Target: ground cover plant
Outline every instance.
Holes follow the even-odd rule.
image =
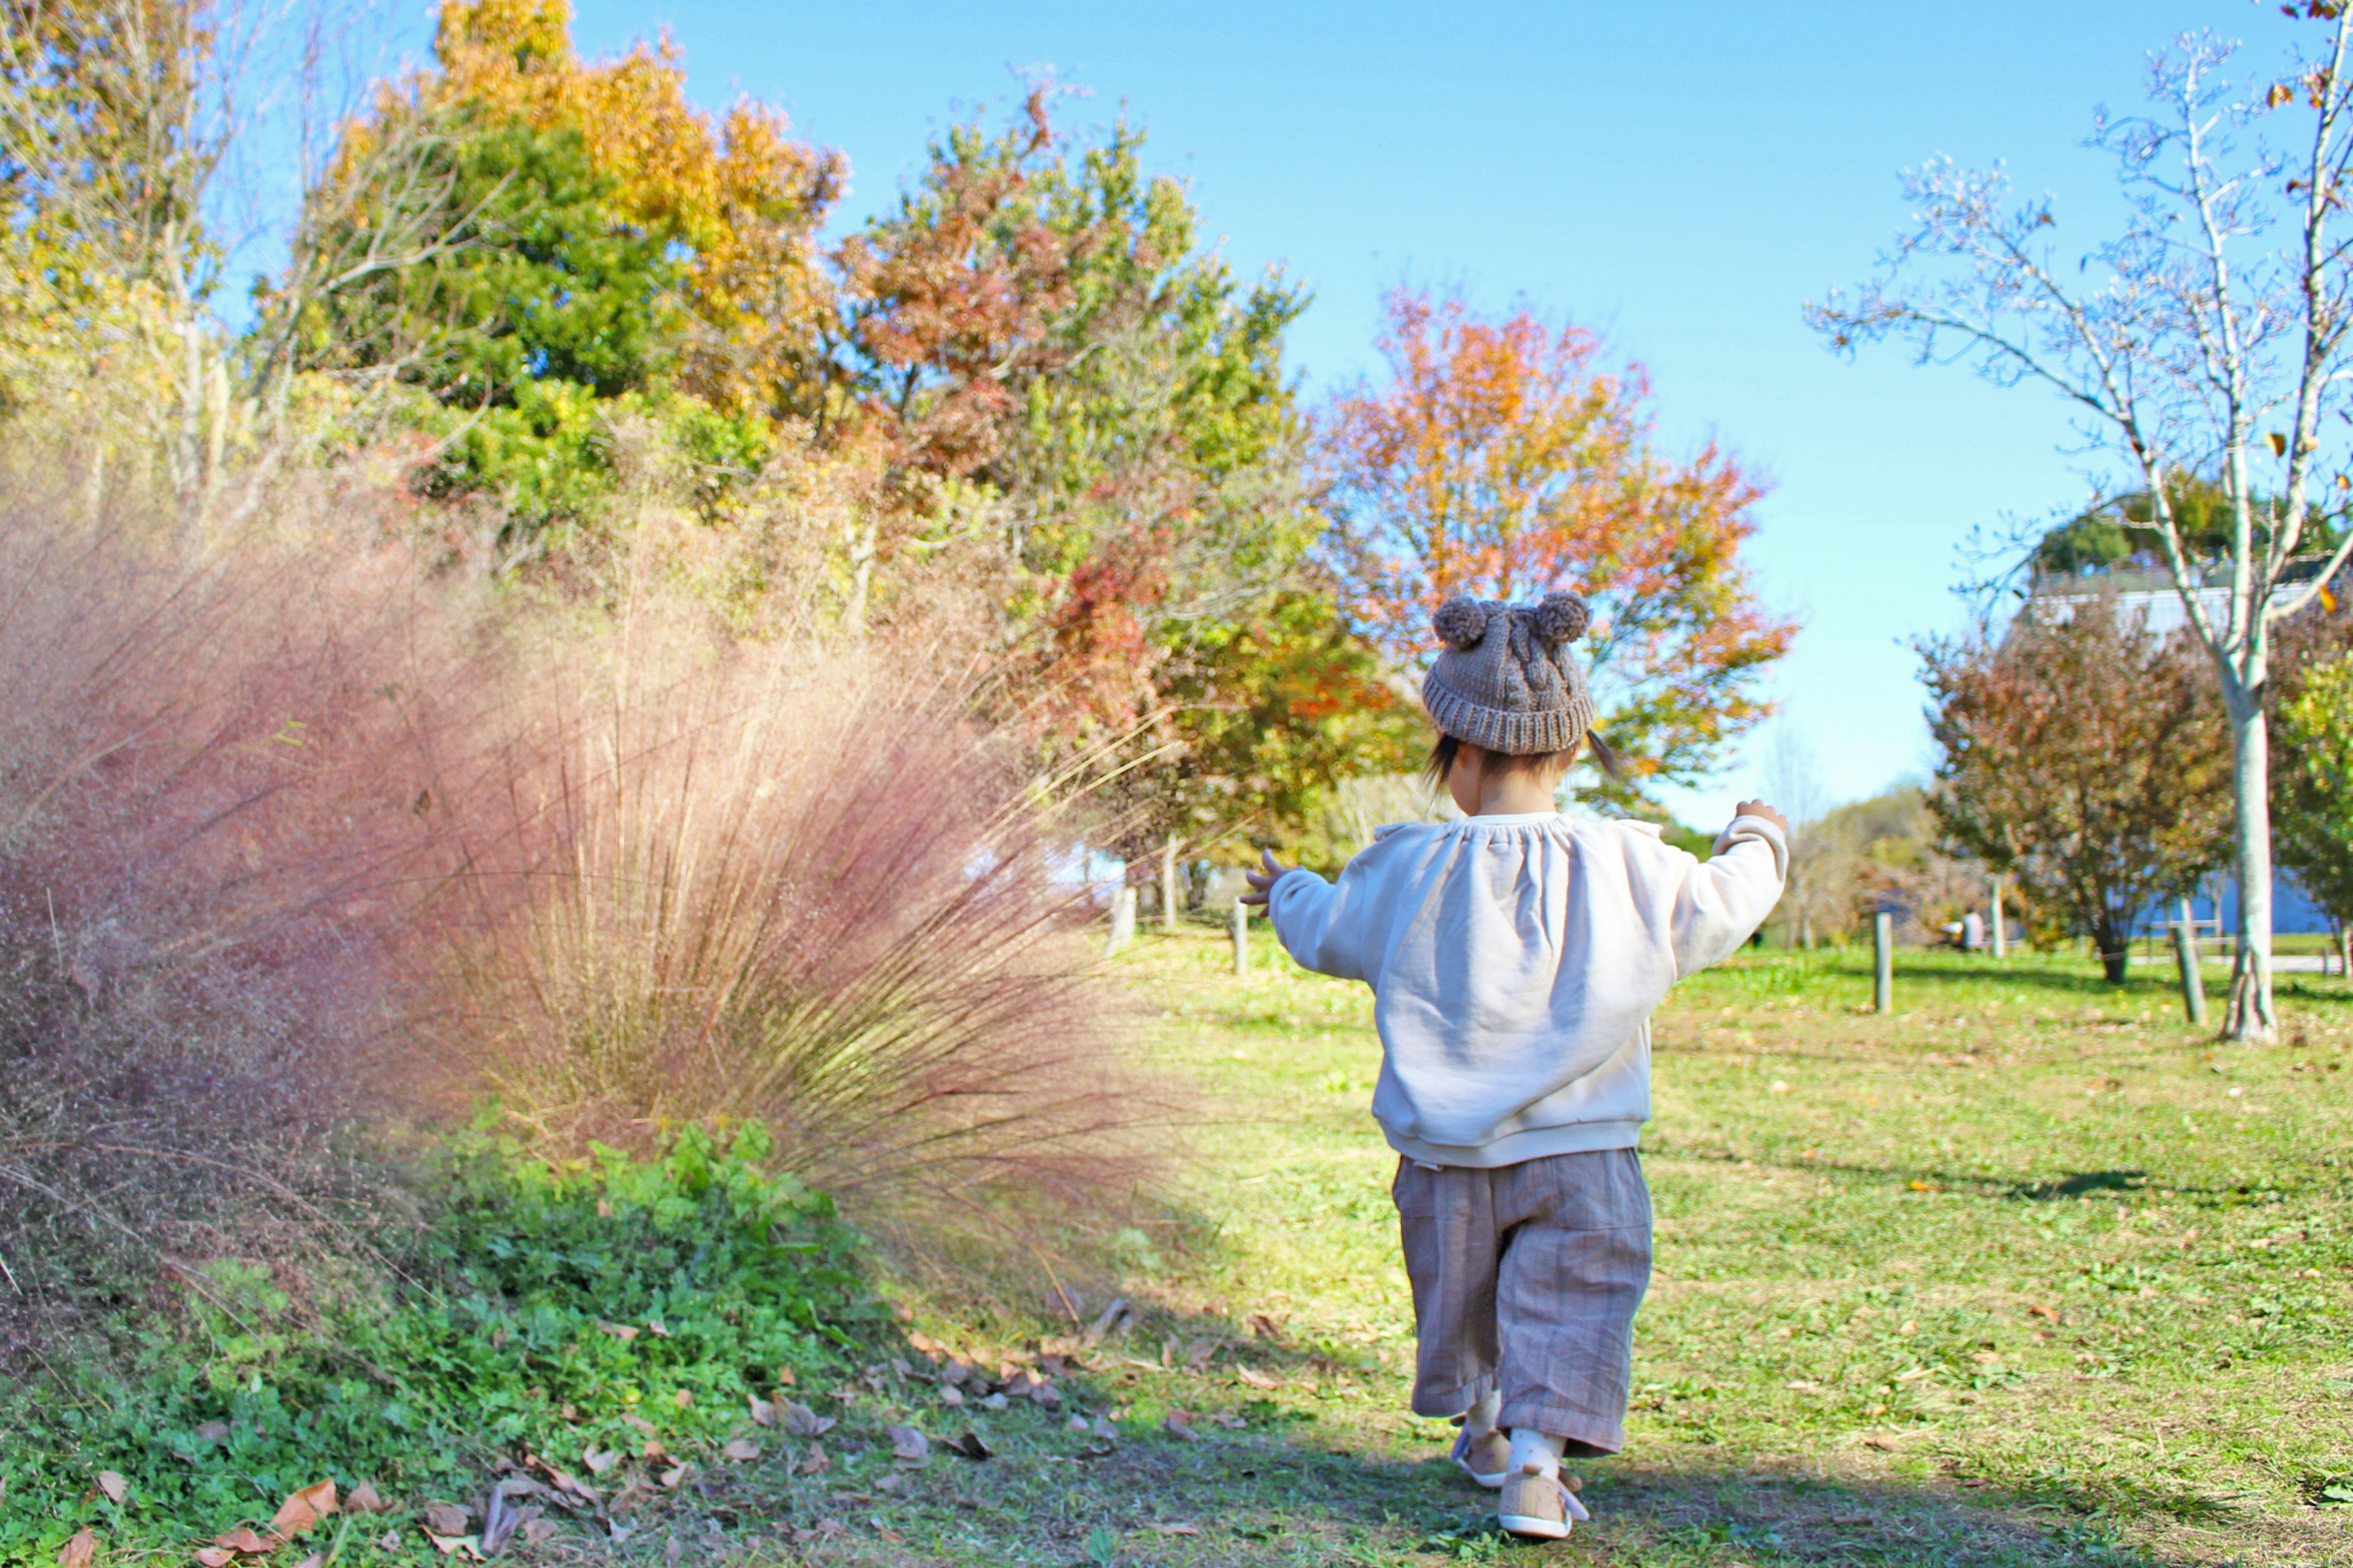
[[[324,1509],[337,1555],[435,1557],[428,1532],[497,1550],[506,1533],[534,1542],[570,1512],[596,1521],[627,1518],[634,1493],[676,1488],[791,1409],[793,1388],[855,1363],[851,1352],[889,1319],[863,1285],[850,1243],[829,1202],[792,1178],[765,1176],[765,1134],[752,1126],[724,1144],[691,1130],[649,1161],[610,1151],[553,1168],[487,1136],[456,1141],[417,1184],[427,1211],[404,1236],[385,1237],[382,1294],[301,1319],[262,1269],[217,1264],[195,1312],[152,1339],[127,1373],[103,1363],[59,1368],[0,1401],[0,1563],[49,1562],[89,1531],[112,1549],[206,1549],[223,1559],[264,1555],[290,1528],[286,1500],[332,1484]]]

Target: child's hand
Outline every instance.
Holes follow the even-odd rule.
[[[1245,872],[1246,879],[1253,891],[1243,896],[1240,901],[1247,905],[1263,908],[1268,902],[1269,891],[1277,880],[1290,869],[1276,860],[1270,850],[1261,849],[1263,872]]]
[[[1787,820],[1778,811],[1762,800],[1746,800],[1736,806],[1736,816],[1744,816],[1757,817],[1770,823],[1786,834],[1789,828]]]

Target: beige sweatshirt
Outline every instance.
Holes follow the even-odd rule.
[[[1651,824],[1578,820],[1550,812],[1384,826],[1332,883],[1303,868],[1285,874],[1271,888],[1268,910],[1283,945],[1303,967],[1370,985],[1384,1058],[1371,1110],[1399,1153],[1432,1164],[1495,1168],[1559,1152],[1634,1146],[1650,1112],[1648,1016],[1674,982],[1727,956],[1750,936],[1780,898],[1788,857],[1782,831],[1758,817],[1736,817],[1706,862],[1664,843]]]

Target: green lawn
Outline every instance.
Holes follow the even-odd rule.
[[[1657,1018],[1657,1113],[1645,1145],[1660,1223],[1658,1279],[1637,1325],[1637,1398],[1627,1455],[1577,1467],[1596,1521],[1563,1547],[1522,1546],[1496,1534],[1482,1494],[1440,1458],[1450,1429],[1404,1411],[1412,1330],[1386,1188],[1393,1165],[1365,1110],[1378,1057],[1363,988],[1303,974],[1258,930],[1254,972],[1238,979],[1219,932],[1150,933],[1111,966],[1133,996],[1134,1026],[1191,1114],[1163,1222],[1123,1236],[1124,1277],[1075,1279],[1076,1310],[990,1309],[902,1288],[923,1339],[787,1375],[762,1363],[671,1366],[688,1340],[752,1343],[744,1291],[654,1329],[513,1327],[621,1368],[593,1383],[661,1416],[569,1406],[534,1426],[548,1452],[497,1454],[539,1518],[506,1547],[511,1560],[548,1564],[1356,1564],[1560,1561],[1697,1568],[1833,1564],[2353,1563],[2353,993],[2341,979],[2286,978],[2284,1045],[2247,1050],[2189,1033],[2157,965],[2116,993],[2075,958],[1905,956],[1892,1018],[1868,1013],[1868,955],[1753,953],[1681,989]],[[494,1510],[463,1464],[406,1468],[445,1485],[249,1563],[300,1568],[442,1563],[421,1524],[484,1531]],[[562,1236],[524,1214],[487,1215],[511,1270],[611,1242],[596,1194],[571,1196]],[[185,1521],[190,1547],[325,1472],[301,1457],[241,1480],[207,1447],[206,1473],[231,1500]],[[91,1478],[79,1516],[109,1521],[106,1464],[130,1469],[133,1502],[179,1459],[113,1439],[67,1458]],[[227,1440],[301,1446],[307,1407]],[[155,1555],[117,1521],[99,1568]],[[1082,1331],[1119,1295],[1134,1320],[1092,1342]],[[964,1362],[962,1389],[938,1377],[946,1353]],[[234,1357],[189,1374],[246,1377]],[[603,1497],[560,1496],[567,1471]],[[543,1352],[529,1376],[569,1375]],[[987,1458],[947,1452],[969,1432]]]
[[[1638,1323],[1637,1406],[1628,1454],[1581,1468],[1596,1521],[1564,1548],[1523,1547],[1493,1534],[1480,1494],[1437,1459],[1448,1429],[1404,1411],[1412,1325],[1386,1188],[1392,1163],[1365,1110],[1378,1055],[1363,988],[1303,974],[1274,954],[1261,928],[1255,972],[1238,980],[1213,933],[1152,934],[1119,961],[1166,1067],[1194,1087],[1189,1241],[1139,1242],[1124,1291],[1145,1310],[1139,1326],[1080,1356],[1055,1412],[943,1410],[923,1379],[892,1377],[881,1409],[944,1435],[973,1427],[1000,1452],[985,1464],[941,1458],[896,1477],[880,1447],[815,1482],[735,1483],[791,1510],[806,1552],[821,1561],[1098,1563],[1404,1563],[1577,1556],[1626,1563],[2353,1563],[2353,1211],[2344,1163],[2353,1151],[2353,997],[2342,981],[2296,977],[2282,988],[2288,1043],[2247,1050],[2189,1033],[2153,966],[2118,994],[2077,961],[1906,956],[1892,1018],[1869,1014],[1868,955],[1756,955],[1685,984],[1657,1018],[1657,1113],[1645,1144],[1659,1218],[1659,1276]],[[923,1326],[952,1347],[992,1362],[1071,1327],[928,1312]],[[1124,1434],[1115,1452],[1066,1426],[1073,1405],[1112,1415]],[[1169,1410],[1191,1412],[1192,1439],[1166,1432]]]

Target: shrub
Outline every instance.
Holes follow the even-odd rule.
[[[247,1258],[290,1288],[325,1255],[356,1250],[349,1225],[395,1200],[343,1145],[380,1079],[385,993],[410,897],[440,849],[440,818],[423,809],[453,711],[468,699],[468,662],[442,629],[453,622],[397,558],[343,541],[311,548],[278,539],[192,559],[122,519],[80,521],[81,509],[18,489],[0,500],[0,1367],[64,1325],[116,1323],[183,1285],[203,1295],[216,1260]]]
[[[448,917],[449,947],[438,981],[452,1079],[485,1090],[533,1147],[568,1153],[596,1141],[641,1151],[670,1127],[763,1121],[775,1136],[773,1164],[833,1193],[868,1221],[895,1227],[953,1208],[958,1227],[1015,1209],[1104,1213],[1133,1184],[1151,1102],[1120,1057],[1078,925],[1090,913],[1080,883],[1056,879],[1071,851],[1018,757],[968,722],[955,685],[927,678],[917,657],[868,644],[794,642],[720,651],[657,676],[665,642],[639,628],[625,633],[608,679],[556,680],[544,702],[560,739],[495,791],[513,814],[490,836],[512,852],[469,878],[485,901]]]

